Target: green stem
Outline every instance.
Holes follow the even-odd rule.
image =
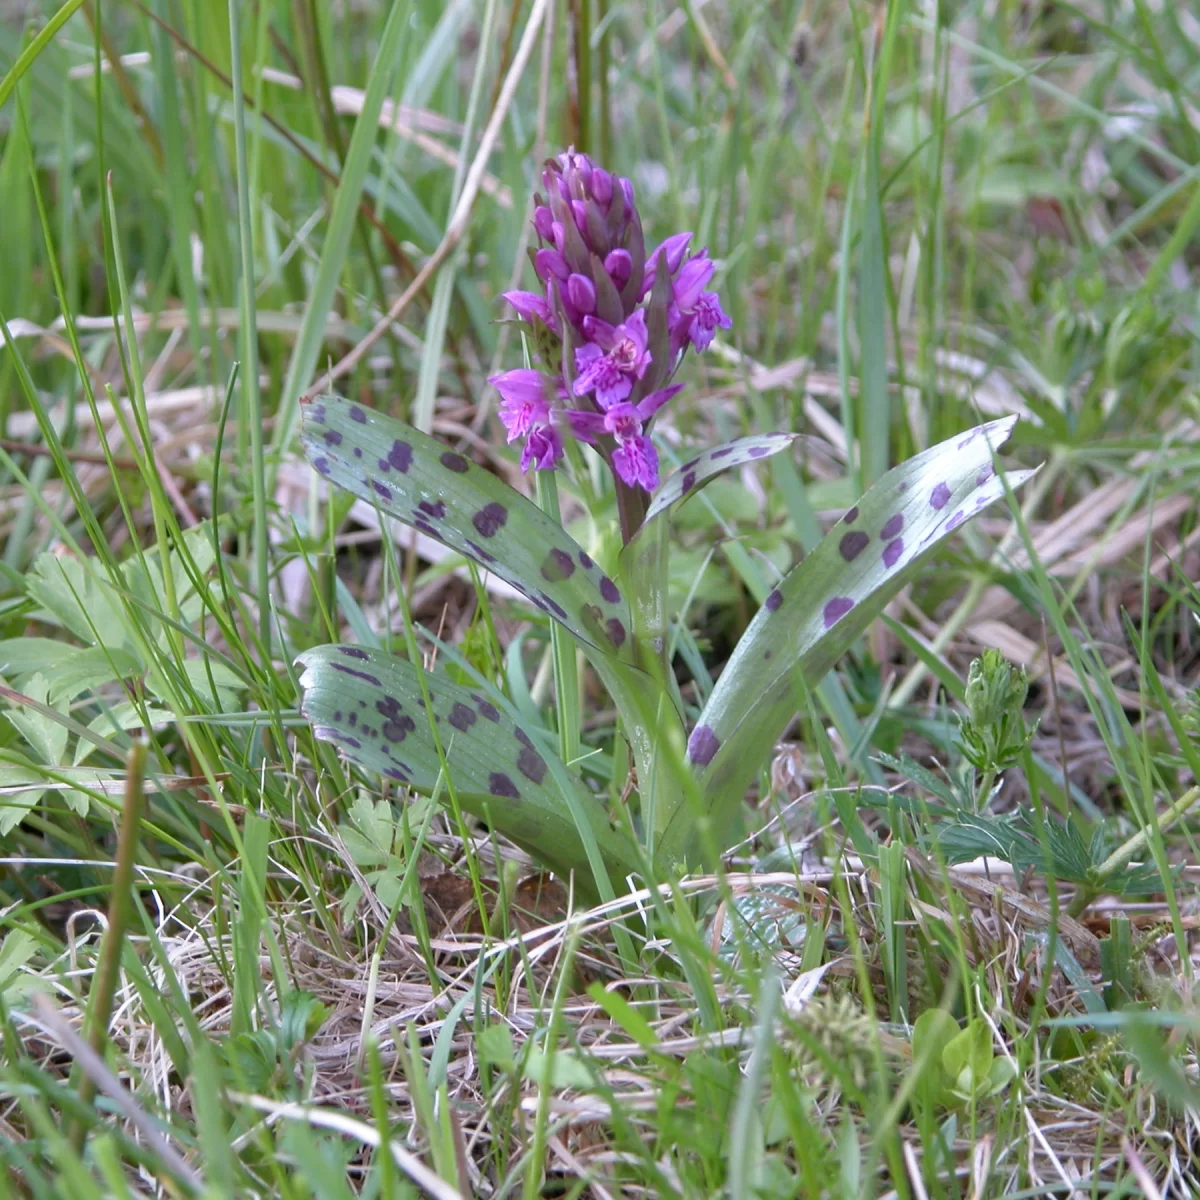
[[[550,624],[554,663],[557,715],[561,757],[569,767],[579,756],[580,713],[579,708],[579,677],[575,643],[570,634],[553,620]],[[561,525],[561,519],[556,480],[553,470],[536,471],[537,500],[540,506],[557,524]]]
[[[1136,854],[1148,843],[1151,831],[1156,830],[1160,835],[1190,810],[1200,798],[1200,786],[1193,786],[1156,820],[1140,829],[1105,859],[1095,871],[1100,885],[1080,889],[1068,908],[1068,915],[1077,918],[1103,889],[1103,883],[1120,870],[1127,866]]]
[[[126,762],[125,797],[107,918],[107,927],[99,962],[89,994],[88,1043],[97,1054],[102,1056],[112,1012],[121,955],[130,908],[130,900],[144,800],[144,777],[147,743],[139,738],[131,745]],[[95,1082],[89,1074],[79,1080],[78,1097],[85,1108],[90,1103],[95,1091]],[[86,1124],[78,1119],[71,1129],[70,1141],[77,1153],[82,1150],[86,1137]]]

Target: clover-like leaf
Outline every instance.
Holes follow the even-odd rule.
[[[1005,495],[1005,483],[994,473],[993,449],[1008,439],[1016,417],[988,423],[929,449],[884,475],[842,519],[819,545],[772,590],[736,648],[689,738],[688,758],[700,782],[705,802],[722,834],[741,802],[744,790],[800,703],[802,684],[811,689],[909,579],[917,562],[936,544],[985,507]],[[682,855],[693,840],[688,813],[675,815],[667,840],[668,853]],[[1033,473],[1015,470],[1007,474],[1007,486],[1015,489]]]
[[[302,440],[314,469],[334,483],[469,558],[506,581],[585,644],[632,663],[634,651],[628,605],[617,586],[573,539],[538,507],[466,457],[403,422],[328,393],[303,406]]]
[[[689,460],[670,475],[653,495],[645,517],[647,523],[664,512],[677,502],[693,494],[725,470],[768,457],[788,448],[800,435],[789,433],[769,433],[741,438],[709,450]]]
[[[625,836],[611,828],[603,802],[587,791],[550,748],[530,736],[507,704],[496,703],[482,692],[453,683],[444,675],[426,672],[425,679],[434,721],[459,804],[562,874],[577,870],[581,884],[590,892],[594,866],[586,844],[591,841],[607,869],[622,878],[638,868],[634,849]],[[432,734],[419,670],[409,662],[382,651],[347,645],[326,646],[300,654],[303,715],[311,722],[316,738],[336,745],[347,758],[398,783],[427,794],[434,790],[442,765]]]

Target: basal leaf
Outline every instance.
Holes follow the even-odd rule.
[[[506,581],[583,642],[625,661],[634,661],[634,646],[627,602],[616,585],[578,544],[540,509],[489,472],[407,424],[329,393],[304,406],[302,440],[314,469],[334,483],[473,560]]]
[[[817,546],[767,597],[724,670],[689,739],[688,758],[701,783],[707,807],[721,832],[740,804],[744,790],[803,698],[802,686],[813,687],[907,581],[919,559],[972,515],[1005,495],[1005,486],[993,468],[993,449],[1009,438],[1016,417],[988,423],[929,449],[884,475]],[[688,814],[679,813],[669,833],[667,842],[676,854],[693,841]],[[1032,472],[1008,472],[1008,487],[1017,488]]]
[[[455,793],[461,805],[561,873],[576,870],[585,886],[593,873],[583,844],[590,833],[608,870],[621,878],[638,868],[631,844],[610,826],[605,806],[582,786],[548,747],[533,740],[507,707],[495,704],[479,691],[455,684],[442,674],[426,673],[426,684]],[[418,669],[406,661],[382,651],[341,645],[319,647],[301,654],[303,698],[301,708],[318,738],[337,746],[347,758],[398,783],[429,794],[434,788],[442,766],[429,727]],[[583,832],[576,825],[576,813],[587,823]]]
[[[800,435],[787,433],[770,433],[738,439],[704,452],[685,463],[668,477],[654,494],[645,517],[647,523],[681,500],[693,494],[725,470],[768,457],[788,448]]]

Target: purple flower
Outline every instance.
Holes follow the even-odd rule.
[[[557,323],[552,308],[544,295],[534,292],[516,290],[503,293],[501,298],[509,303],[519,316],[527,321],[539,320],[550,329],[557,331]]]
[[[575,350],[575,364],[577,375],[574,385],[575,395],[582,396],[595,392],[596,403],[605,410],[628,397],[633,389],[634,382],[643,378],[652,357],[647,348],[648,337],[644,312],[639,309],[622,324],[614,326],[596,317],[586,316],[582,322],[584,335],[590,340]]]
[[[693,235],[689,232],[680,232],[667,238],[647,256],[642,292],[643,298],[649,295],[654,286],[660,254],[665,252],[667,264],[668,274],[674,277],[679,270],[689,243]]]
[[[648,395],[635,405],[625,401],[614,404],[603,413],[572,410],[566,414],[575,436],[592,444],[604,434],[613,437],[618,445],[612,455],[613,468],[625,485],[651,491],[658,486],[658,456],[651,440],[644,432],[644,428],[662,406],[681,390],[682,385],[673,385]]]
[[[733,323],[721,306],[717,293],[703,290],[716,269],[706,250],[701,250],[680,268],[673,282],[673,302],[669,313],[672,347],[678,352],[689,339],[698,351],[705,351],[711,343],[717,328],[731,329]]]
[[[488,378],[501,395],[500,418],[507,431],[507,441],[511,443],[521,438],[526,439],[521,458],[521,471],[526,472],[534,462],[538,469],[551,469],[564,454],[561,437],[553,425],[554,414],[552,400],[565,398],[565,389],[540,372],[532,369],[517,369]]]

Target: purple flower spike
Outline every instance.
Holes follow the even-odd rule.
[[[554,419],[553,400],[565,397],[565,389],[548,377],[533,369],[516,369],[488,379],[501,395],[500,418],[506,429],[508,443],[525,437],[520,469],[526,473],[532,464],[539,469],[551,469],[564,454],[560,435],[552,423]]]
[[[658,454],[644,429],[662,406],[681,390],[682,385],[674,385],[647,395],[636,405],[626,402],[615,403],[602,414],[571,409],[566,414],[571,430],[578,439],[594,444],[600,436],[607,435],[615,439],[617,446],[612,458],[614,469],[626,485],[652,491],[658,486]]]
[[[551,277],[564,280],[570,276],[570,270],[563,255],[560,251],[544,248],[537,251],[535,257],[535,269],[543,282],[548,282]]]
[[[625,249],[618,249],[610,252],[605,258],[603,264],[615,287],[620,291],[631,276],[633,264],[632,257]]]
[[[575,360],[577,375],[574,386],[575,395],[582,396],[594,392],[597,403],[605,409],[629,397],[635,381],[643,377],[652,357],[647,348],[647,332],[644,313],[639,309],[625,322],[615,327],[597,318],[584,317],[584,335],[592,340],[576,349]]]
[[[667,238],[648,255],[642,290],[642,297],[649,295],[653,288],[660,254],[666,254],[668,272],[673,278],[679,270],[688,246],[693,235],[689,232],[680,232]]]

